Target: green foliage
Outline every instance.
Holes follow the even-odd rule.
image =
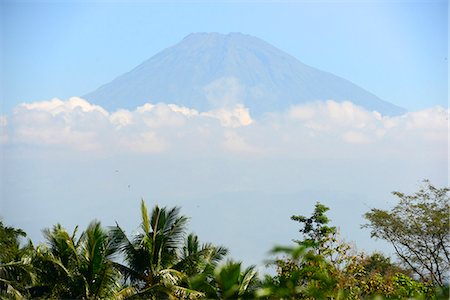
[[[277,265],[277,275],[273,278],[266,276],[262,287],[256,293],[257,296],[262,298],[291,299],[324,299],[333,295],[337,282],[332,276],[331,271],[333,268],[323,257],[314,253],[308,245],[299,245],[295,247],[277,247],[272,250],[272,254],[285,254],[285,259],[277,259],[271,263]]]
[[[404,274],[404,270],[391,262],[389,258],[379,253],[375,253],[369,256],[362,254],[349,258],[345,268],[335,274],[339,281],[339,288],[347,299],[364,299],[381,296],[387,298],[391,298],[395,296],[396,286],[395,288],[393,278],[399,274],[409,278],[408,276]]]
[[[174,268],[184,272],[187,276],[187,280],[183,283],[192,290],[200,292],[207,298],[218,298],[217,284],[215,280],[215,271],[219,264],[228,252],[227,248],[213,246],[212,244],[208,243],[200,245],[200,243],[197,236],[191,233],[187,238],[180,257],[180,261]]]
[[[76,235],[77,227],[71,235],[59,223],[50,230],[47,229],[43,231],[49,246],[43,245],[38,247],[33,262],[38,272],[39,282],[31,291],[33,297],[55,298],[92,299],[111,297],[118,291],[119,287],[118,281],[120,274],[114,267],[113,258],[116,252],[108,232],[102,228],[99,222],[93,221],[78,239]]]
[[[330,221],[325,213],[330,209],[324,205],[320,203],[316,203],[314,211],[311,217],[308,218],[304,216],[300,215],[295,215],[291,217],[291,219],[300,223],[302,227],[299,231],[303,235],[304,239],[302,240],[296,240],[296,242],[300,244],[305,243],[310,243],[317,245],[318,253],[319,253],[326,248],[326,243],[329,242],[333,235],[336,234],[336,228],[328,226],[327,225]]]
[[[303,240],[296,240],[299,248],[279,247],[274,249],[274,253],[284,253],[286,256],[273,262],[277,268],[277,275],[273,277],[266,277],[262,288],[257,292],[260,297],[291,299],[316,299],[320,298],[339,299],[364,299],[380,297],[400,299],[407,297],[422,297],[431,295],[429,291],[423,284],[412,279],[408,271],[392,263],[389,258],[377,253],[367,256],[363,254],[353,256],[351,247],[337,238],[336,228],[328,226],[329,220],[326,214],[329,208],[317,202],[314,212],[311,217],[293,216],[292,219],[299,222],[303,227],[299,230],[303,235]]]
[[[35,271],[31,263],[34,248],[31,242],[28,242],[25,246],[21,246],[21,239],[27,236],[22,230],[11,227],[4,226],[2,221],[0,221],[0,297],[4,298],[19,299],[28,296],[28,288],[34,284],[36,279]]]
[[[442,188],[436,188],[428,181],[424,181],[425,186],[413,195],[408,195],[398,192],[392,193],[399,198],[399,202],[391,211],[374,209],[364,215],[369,222],[364,227],[370,228],[372,237],[383,239],[391,243],[401,260],[416,274],[425,282],[430,282],[442,286],[449,280],[450,264],[450,256],[449,207],[450,199],[448,193],[450,189],[446,187]]]
[[[257,277],[257,273],[255,267],[251,266],[243,270],[240,262],[235,262],[229,261],[224,265],[216,268],[214,271],[213,285],[215,286],[215,293],[214,298],[219,299],[250,299],[254,298],[253,292],[255,288]]]
[[[141,221],[140,232],[130,240],[118,224],[112,231],[114,244],[124,256],[126,264],[115,264],[124,274],[125,281],[129,280],[135,292],[134,297],[148,297],[154,299],[177,299],[181,298],[192,299],[204,296],[204,292],[192,289],[189,283],[189,277],[197,273],[212,268],[227,253],[226,249],[208,244],[200,246],[197,236],[191,235],[185,238],[187,218],[179,215],[179,208],[166,209],[155,206],[149,215],[144,201],[141,201]]]
[[[422,283],[418,282],[407,276],[403,274],[396,274],[393,278],[393,282],[395,289],[395,296],[399,298],[407,298],[424,299],[429,292],[429,289]]]
[[[187,218],[178,215],[180,210],[176,208],[169,210],[155,206],[150,216],[143,200],[141,203],[141,222],[140,231],[135,237],[130,240],[119,225],[113,228],[113,242],[124,256],[126,265],[118,264],[117,265],[125,276],[125,281],[129,279],[133,287],[138,292],[134,295],[138,297],[163,298],[176,297],[177,293],[183,293],[183,288],[177,285],[183,279],[184,274],[172,268],[177,260],[177,248],[183,241],[185,226],[187,222]]]
[[[8,227],[4,226],[2,221],[0,221],[0,245],[2,250],[0,253],[0,261],[3,262],[10,261],[14,261],[17,257],[17,256],[20,251],[20,239],[26,236],[25,232],[20,229],[17,229],[12,227]]]
[[[308,218],[300,215],[292,216],[291,219],[300,223],[301,227],[299,231],[302,235],[303,239],[298,240],[294,240],[297,244],[310,246],[311,250],[320,255],[337,269],[342,268],[345,262],[352,254],[352,247],[348,244],[340,239],[338,231],[335,226],[329,226],[330,220],[326,214],[329,208],[318,202],[315,206],[312,216]]]
[[[360,262],[364,267],[367,273],[379,273],[384,276],[385,275],[392,275],[398,273],[403,273],[405,274],[409,272],[396,265],[392,263],[390,258],[385,256],[382,253],[376,252],[368,256],[362,256]]]
[[[228,251],[226,248],[218,246],[218,248],[210,243],[200,244],[199,240],[197,236],[191,233],[186,239],[180,255],[180,259],[178,263],[173,267],[176,269],[185,272],[187,276],[191,277],[197,274],[204,273],[214,269],[221,260],[227,255]]]

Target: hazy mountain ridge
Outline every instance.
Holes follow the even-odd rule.
[[[265,112],[284,110],[294,105],[314,101],[332,99],[338,101],[348,100],[369,110],[376,110],[385,115],[395,115],[403,113],[404,109],[382,100],[371,93],[342,78],[306,65],[288,54],[255,37],[238,33],[231,33],[226,35],[215,33],[195,33],[189,35],[177,44],[158,53],[129,72],[100,87],[95,91],[84,96],[86,99],[110,109],[125,108],[133,108],[146,102],[157,102],[172,103],[204,111],[219,106],[226,106],[235,103],[242,103],[255,115],[260,115]]]

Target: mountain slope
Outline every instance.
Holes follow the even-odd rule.
[[[293,105],[318,100],[332,99],[338,101],[348,100],[369,110],[375,110],[387,115],[395,115],[403,113],[404,109],[384,101],[347,80],[306,65],[286,53],[255,37],[238,33],[231,33],[226,35],[215,33],[195,33],[186,37],[179,43],[157,54],[127,73],[102,86],[95,91],[84,96],[86,99],[110,109],[125,108],[133,108],[146,102],[159,102],[172,103],[202,110],[239,103],[243,103],[255,115],[260,115],[265,112],[283,110]]]

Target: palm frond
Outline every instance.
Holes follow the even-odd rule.
[[[183,270],[187,275],[192,276],[198,273],[203,273],[208,269],[212,271],[227,252],[226,248],[213,246],[212,244],[203,244],[200,248],[197,239],[190,235],[191,239],[187,238],[184,250],[179,260],[172,268],[178,270]],[[192,244],[192,242],[196,243],[197,245]],[[190,247],[190,249],[186,248]]]
[[[183,250],[181,254],[181,258],[183,259],[195,253],[199,252],[200,248],[200,243],[197,235],[196,235],[192,233],[187,236],[185,244],[183,247]]]
[[[116,249],[120,252],[124,254],[125,258],[126,261],[131,260],[132,262],[133,258],[133,257],[137,255],[137,250],[134,245],[128,238],[122,228],[116,223],[116,226],[111,228],[110,231],[110,245],[112,249]]]
[[[145,203],[143,199],[141,201],[141,214],[142,222],[141,226],[144,233],[144,234],[148,235],[150,232],[150,222],[149,220],[147,208]]]
[[[116,269],[123,275],[125,283],[128,279],[129,280],[133,282],[138,281],[144,281],[145,279],[142,273],[136,271],[122,264],[115,262],[113,262],[113,267]]]
[[[48,229],[43,229],[43,234],[47,241],[49,245],[49,249],[54,256],[59,258],[62,264],[67,267],[72,264],[78,264],[77,250],[73,239],[78,228],[75,228],[73,235],[71,237],[68,233],[60,224],[56,224],[51,231]]]
[[[248,290],[249,287],[254,280],[257,274],[257,272],[255,266],[249,266],[241,275],[242,277],[239,288],[239,295],[241,296],[245,294]]]
[[[118,270],[114,268],[111,259],[114,254],[115,249],[108,249],[112,245],[109,239],[111,237],[106,230],[102,228],[99,221],[92,221],[82,235],[80,247],[80,255],[82,262],[79,269],[85,281],[86,291],[86,295],[94,295],[94,299],[98,296],[104,296],[110,293],[112,288],[117,284]]]
[[[167,220],[169,221],[165,225],[164,231],[165,243],[165,247],[171,250],[176,249],[182,244],[184,240],[187,222],[188,222],[188,218],[183,216],[178,216],[174,214],[179,210],[172,209],[169,213]]]
[[[159,272],[160,279],[161,278],[162,279],[161,282],[162,282],[166,285],[175,285],[179,283],[182,279],[186,278],[186,274],[178,270],[172,269],[164,269]]]
[[[222,246],[215,246],[211,244],[205,244],[203,247],[203,249],[209,249],[210,251],[210,257],[208,258],[210,262],[213,266],[215,266],[224,259],[224,258],[228,253],[228,249]]]
[[[128,286],[121,289],[115,293],[113,298],[119,300],[127,299],[131,297],[133,295],[137,293],[137,289],[135,287],[131,286]]]
[[[138,280],[142,280],[143,275],[138,275],[145,273],[149,266],[150,261],[149,258],[149,254],[147,250],[139,245],[139,239],[141,238],[136,239],[132,242],[130,241],[121,227],[118,224],[110,230],[111,240],[111,247],[117,250],[124,255],[124,259],[128,266],[129,267],[122,266],[120,269],[125,272],[124,275],[128,278],[133,281]],[[116,263],[116,268],[118,265]]]

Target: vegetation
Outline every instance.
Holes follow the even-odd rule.
[[[27,294],[27,289],[33,286],[36,282],[36,278],[33,266],[31,262],[33,251],[33,246],[30,242],[21,248],[21,238],[26,237],[26,234],[22,230],[4,226],[0,220],[0,297],[4,297],[7,295],[13,296],[15,298],[20,298]]]
[[[394,192],[401,201],[390,211],[374,209],[364,215],[370,222],[364,226],[372,229],[372,236],[389,240],[400,258],[399,264],[381,253],[365,254],[356,252],[351,246],[340,239],[336,227],[329,225],[330,221],[325,213],[330,209],[318,202],[311,216],[295,215],[291,219],[299,223],[300,238],[295,239],[292,246],[274,248],[271,253],[276,257],[269,262],[276,269],[275,274],[259,276],[255,266],[244,267],[242,263],[231,260],[224,261],[228,249],[208,243],[201,243],[195,234],[187,234],[187,217],[180,215],[180,209],[155,206],[150,213],[142,200],[139,232],[130,236],[117,224],[106,229],[97,221],[91,222],[85,231],[78,235],[77,227],[71,234],[59,224],[50,229],[42,230],[47,243],[36,246],[23,240],[27,236],[22,230],[0,224],[0,299],[236,299],[448,299],[449,255],[449,203],[448,188],[436,188],[425,180],[425,186],[412,196]]]
[[[393,192],[401,201],[390,211],[374,209],[364,215],[370,222],[364,226],[370,228],[373,237],[384,239],[391,243],[400,258],[422,281],[442,286],[449,281],[450,272],[449,197],[450,188],[436,188],[428,181],[424,181],[425,186],[413,195],[407,195],[400,192]]]

